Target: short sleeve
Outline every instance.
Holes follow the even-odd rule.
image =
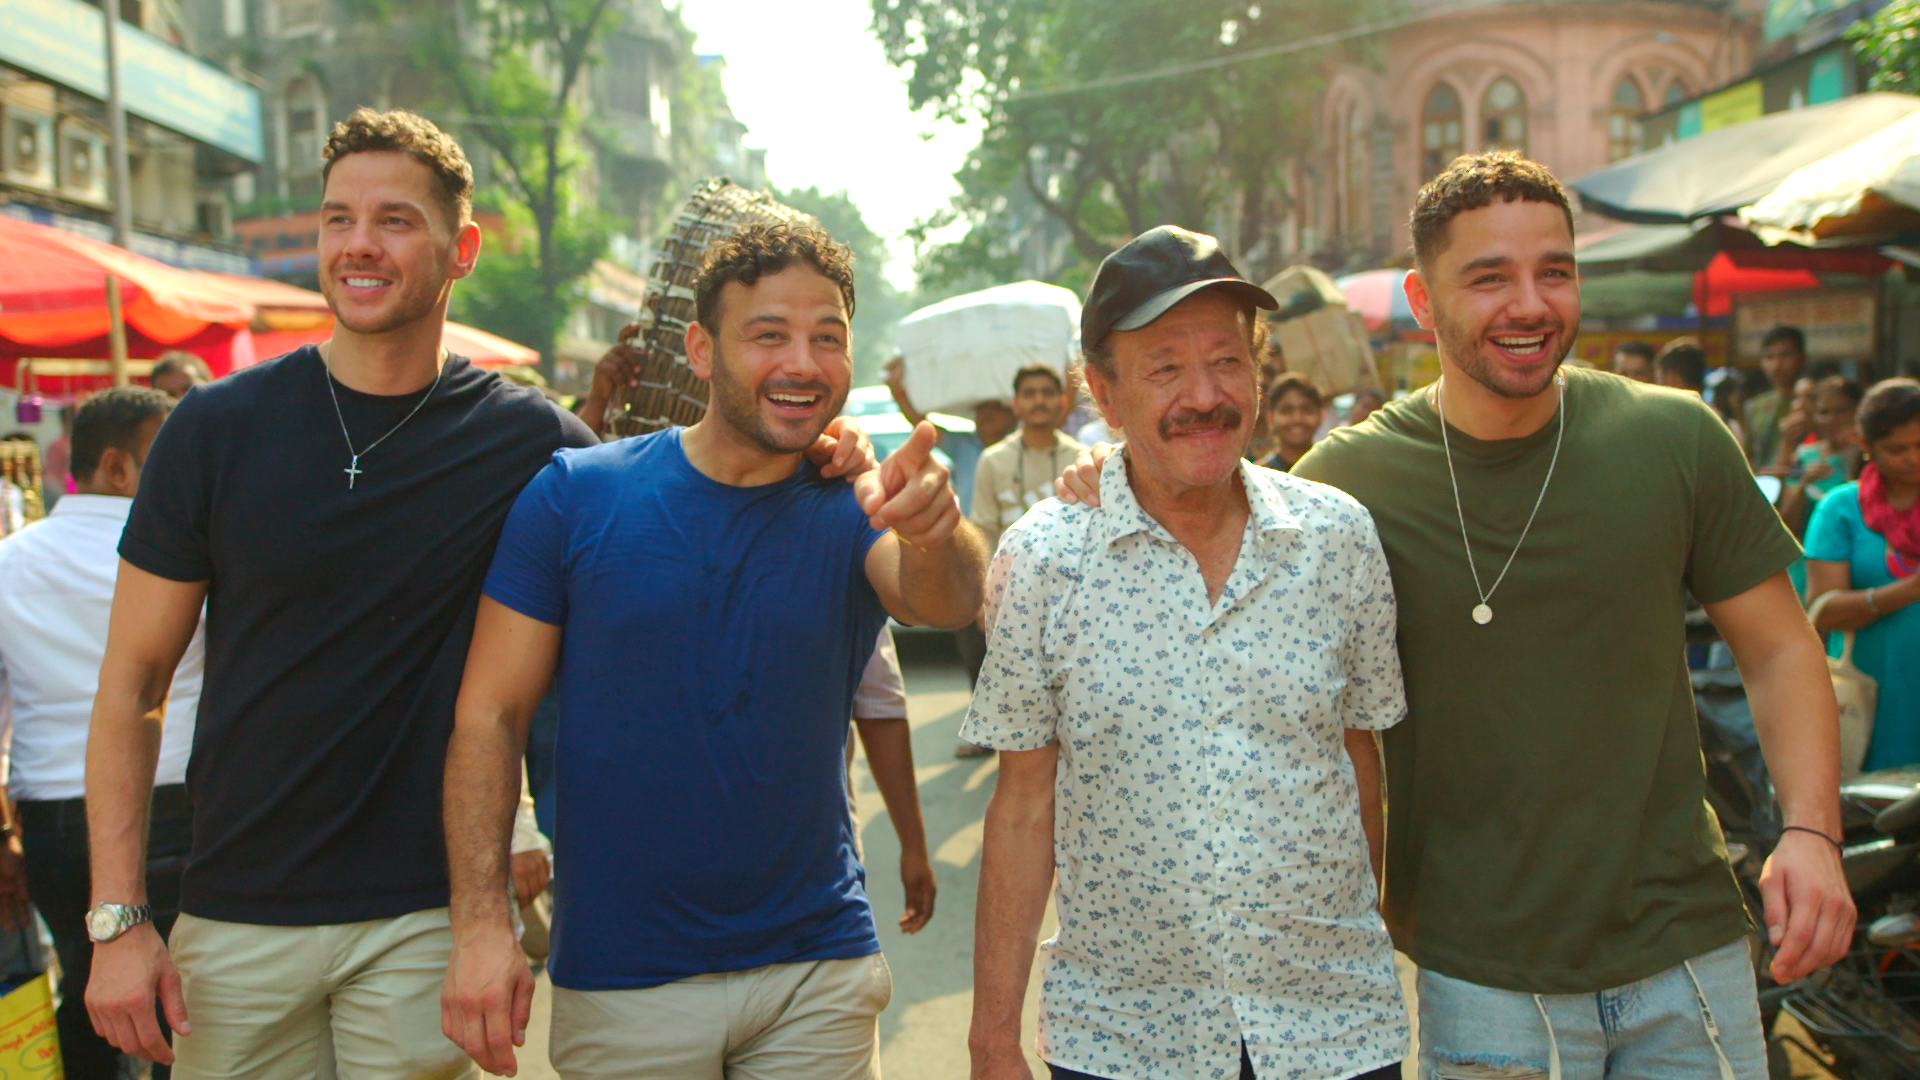
[[[1047,620],[1057,592],[1049,587],[1047,559],[1029,518],[1006,532],[990,566],[986,589],[985,609],[988,649],[960,738],[993,749],[1015,751],[1039,749],[1054,742],[1061,708],[1045,647]]]
[[[1716,603],[1738,596],[1791,565],[1800,555],[1798,544],[1760,488],[1730,430],[1702,403],[1693,406],[1696,446],[1691,544],[1687,557],[1687,587],[1701,603]]]
[[[1846,563],[1851,562],[1855,535],[1853,522],[1858,516],[1857,488],[1835,490],[1818,503],[1811,517],[1805,536],[1805,554],[1808,559]]]
[[[119,547],[120,556],[133,566],[160,577],[181,582],[206,582],[214,576],[210,528],[214,462],[208,448],[210,428],[205,393],[189,393],[170,413],[157,433],[141,472],[138,490]]]
[[[560,444],[566,448],[585,448],[600,445],[602,440],[581,420],[574,414],[555,403],[548,403],[557,415],[560,431]]]
[[[1349,729],[1384,730],[1402,721],[1408,712],[1401,664],[1397,644],[1397,605],[1387,561],[1377,531],[1368,517],[1351,543],[1362,550],[1362,564],[1352,579],[1354,590],[1349,641],[1345,662],[1346,684],[1339,701],[1342,726]]]
[[[853,717],[862,720],[891,720],[908,718],[908,700],[903,677],[890,628],[883,628],[854,695]]]
[[[485,595],[527,617],[555,626],[564,624],[567,609],[566,594],[565,462],[558,454],[520,493],[506,520],[483,589]]]

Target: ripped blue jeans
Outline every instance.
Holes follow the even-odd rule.
[[[1766,1055],[1748,943],[1743,939],[1635,983],[1597,993],[1537,995],[1489,988],[1424,970],[1418,976],[1419,1080],[1767,1080]]]

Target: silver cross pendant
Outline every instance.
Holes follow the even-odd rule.
[[[344,470],[349,477],[349,489],[353,490],[357,476],[363,472],[357,468],[358,454],[353,455],[349,466]]]

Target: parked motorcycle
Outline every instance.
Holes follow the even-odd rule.
[[[1793,1080],[1787,1048],[1794,1047],[1838,1080],[1913,1080],[1920,1077],[1920,766],[1863,774],[1842,782],[1843,868],[1859,914],[1853,949],[1829,970],[1784,987],[1773,983],[1768,973],[1772,951],[1760,940],[1755,957],[1763,1023],[1768,1034],[1771,1080]],[[1732,861],[1756,923],[1763,924],[1759,874],[1780,833],[1780,819],[1736,669],[1724,665],[1693,672],[1710,804],[1720,818]],[[1690,642],[1712,641],[1711,628],[1690,621]],[[1790,1015],[1804,1036],[1778,1019]]]

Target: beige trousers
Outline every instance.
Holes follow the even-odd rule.
[[[291,927],[230,923],[180,915],[168,946],[182,977],[192,1035],[175,1038],[177,1080],[334,1080],[447,1080],[475,1075],[471,1062],[440,1030],[440,996],[452,942],[445,908],[385,920],[341,925]]]
[[[864,958],[774,965],[741,972],[698,976],[643,990],[577,991],[554,987],[550,1049],[551,1062],[564,1080],[879,1080],[877,1016],[892,999],[892,978],[885,959],[878,953]]]

